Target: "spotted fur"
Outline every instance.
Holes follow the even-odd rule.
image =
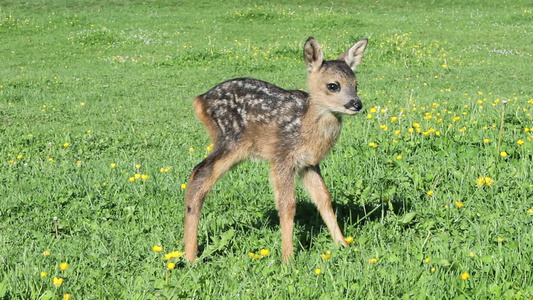
[[[248,78],[240,78],[229,80],[218,85],[194,99],[195,112],[206,128],[213,141],[214,149],[208,157],[194,168],[190,178],[185,199],[186,210],[184,239],[186,256],[189,261],[193,261],[197,252],[197,234],[201,207],[211,188],[220,177],[234,165],[250,157],[257,157],[269,161],[271,165],[271,180],[274,187],[276,206],[279,212],[282,235],[282,258],[285,263],[293,256],[292,233],[296,202],[294,192],[295,179],[298,175],[322,216],[335,242],[347,245],[336,221],[331,204],[331,198],[320,173],[319,163],[329,152],[338,139],[341,129],[341,115],[346,114],[356,114],[363,106],[357,94],[357,81],[353,71],[361,61],[367,42],[366,38],[358,42],[335,60],[324,61],[321,47],[315,39],[309,38],[304,47],[304,57],[308,72],[309,93],[297,90],[286,90],[264,81]]]

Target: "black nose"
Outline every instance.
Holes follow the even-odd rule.
[[[363,105],[360,99],[358,98],[351,100],[343,106],[347,109],[351,110],[356,111],[356,112],[361,110],[363,106]]]

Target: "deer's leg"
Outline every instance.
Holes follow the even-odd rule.
[[[195,256],[198,251],[198,229],[200,214],[203,203],[209,192],[218,179],[228,170],[242,159],[238,151],[231,152],[227,151],[215,151],[211,154],[203,161],[196,166],[193,170],[188,183],[185,199],[185,224],[184,233],[185,255],[187,259],[191,262],[195,261]]]
[[[321,175],[319,165],[307,167],[300,171],[299,175],[300,175],[302,182],[310,197],[317,207],[325,223],[329,230],[334,242],[340,243],[344,246],[347,246],[347,244],[337,222],[333,209],[332,210],[331,198],[324,181]]]
[[[287,264],[294,255],[293,250],[293,225],[296,208],[295,189],[295,175],[293,170],[288,170],[281,164],[274,164],[273,162],[271,169],[271,178],[273,185],[276,204],[280,220],[281,233],[282,239],[282,261]]]

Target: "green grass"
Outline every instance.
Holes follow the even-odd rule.
[[[453,299],[531,299],[533,292],[533,186],[532,182],[533,110],[533,7],[529,1],[364,1],[360,3],[311,1],[302,2],[276,1],[265,4],[160,1],[1,1],[0,9],[0,299],[61,299],[67,292],[73,299],[280,298],[331,299]],[[279,225],[265,163],[244,162],[219,181],[204,205],[200,226],[201,261],[191,266],[178,257],[175,269],[168,270],[162,254],[183,250],[183,188],[193,167],[207,154],[208,138],[192,111],[191,99],[220,82],[235,77],[256,77],[289,89],[307,88],[301,47],[309,35],[316,37],[331,60],[360,38],[369,37],[369,46],[357,73],[365,112],[354,117],[345,117],[342,137],[322,166],[342,231],[355,239],[346,249],[335,246],[313,205],[299,187],[295,234],[295,261],[290,265],[281,265]],[[248,256],[264,248],[271,254],[257,260]],[[480,177],[491,177],[492,185],[477,185]],[[128,181],[135,174],[150,175],[146,180]],[[53,287],[53,277],[65,278],[61,287]],[[152,246],[161,244],[164,252],[154,253]],[[505,108],[504,122],[499,143],[501,116]],[[65,272],[58,267],[61,262],[70,264]],[[327,261],[320,256],[330,250],[332,255]],[[497,145],[509,155],[500,157]]]

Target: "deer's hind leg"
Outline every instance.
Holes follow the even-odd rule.
[[[317,207],[318,211],[320,212],[321,216],[329,230],[334,242],[342,244],[343,246],[347,246],[347,244],[337,222],[332,206],[331,197],[323,179],[321,175],[319,165],[307,167],[301,170],[299,174],[303,184],[310,197]]]
[[[243,153],[243,147],[238,150],[235,146],[233,150],[226,147],[217,147],[211,154],[194,168],[189,180],[185,198],[185,224],[184,233],[185,255],[187,259],[191,262],[195,260],[196,253],[198,252],[198,228],[201,209],[205,199],[213,186],[219,178],[233,166],[244,159],[247,153]]]

